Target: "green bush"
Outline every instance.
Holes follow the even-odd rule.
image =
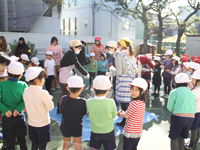
[[[27,41],[27,45],[28,45],[31,51],[31,57],[29,58],[35,57],[37,55],[38,51],[36,50],[35,49],[35,44],[34,44],[29,41]],[[15,50],[18,44],[18,41],[16,40],[14,40],[13,44],[9,43],[10,47],[11,50],[10,55],[14,55]]]

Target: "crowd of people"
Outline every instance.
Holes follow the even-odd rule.
[[[163,78],[164,88],[164,93],[161,97],[168,99],[167,109],[174,114],[171,115],[169,137],[171,140],[171,150],[181,150],[185,149],[192,150],[196,149],[198,140],[200,136],[200,57],[191,56],[191,62],[187,53],[181,58],[174,55],[172,50],[167,50],[165,54],[166,58],[163,65],[161,63],[161,58],[150,54],[134,56],[134,51],[131,40],[124,37],[117,41],[108,41],[105,46],[101,42],[101,37],[95,37],[95,44],[91,47],[90,60],[86,60],[85,51],[86,42],[78,40],[74,40],[70,41],[70,49],[62,56],[62,49],[58,44],[58,40],[55,36],[50,40],[51,45],[47,47],[45,55],[46,59],[44,63],[44,68],[39,66],[39,61],[37,57],[31,57],[31,52],[23,37],[19,38],[19,43],[15,50],[14,55],[8,56],[10,49],[4,37],[0,37],[0,78],[0,109],[2,117],[3,149],[13,150],[17,138],[21,150],[27,150],[26,140],[27,130],[27,122],[28,126],[29,138],[32,143],[32,150],[45,150],[48,143],[51,139],[50,118],[49,113],[54,107],[52,92],[61,88],[62,92],[58,102],[57,113],[62,113],[62,119],[60,127],[63,138],[63,149],[66,150],[70,148],[70,143],[72,136],[75,143],[75,150],[81,150],[82,128],[83,118],[88,112],[91,126],[91,134],[89,146],[94,149],[100,149],[102,143],[105,150],[116,149],[114,130],[114,119],[117,115],[124,119],[116,125],[123,127],[123,150],[137,150],[137,146],[142,136],[142,132],[145,109],[146,96],[150,91],[150,80],[155,89],[151,96],[160,97],[160,88]],[[84,89],[85,84],[82,77],[89,78],[90,90],[95,92],[94,96],[86,100],[81,94]],[[185,145],[184,139],[188,137],[189,131],[191,132],[189,145]],[[84,69],[83,65],[89,65],[89,70]],[[28,114],[28,121],[26,122],[24,113]],[[120,105],[120,109],[117,113],[117,105]],[[47,89],[42,89],[44,84]],[[113,91],[111,95],[108,92]]]

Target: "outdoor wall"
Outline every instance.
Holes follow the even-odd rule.
[[[191,56],[195,56],[195,57],[200,55],[200,35],[187,35],[186,42],[186,49],[185,54],[188,54],[191,59]]]
[[[0,31],[8,31],[8,11],[7,0],[0,0],[0,15],[1,13],[0,18]]]
[[[14,40],[17,40],[18,42],[19,37],[24,37],[26,42],[29,41],[34,44],[35,44],[35,49],[38,50],[38,56],[36,56],[40,59],[45,59],[45,54],[44,56],[47,46],[51,45],[50,44],[50,41],[53,36],[55,36],[58,38],[58,42],[64,52],[66,52],[69,48],[69,42],[76,39],[83,40],[87,43],[88,43],[88,50],[86,51],[89,55],[92,44],[93,45],[95,37],[91,36],[73,36],[53,34],[45,34],[27,33],[22,33],[4,32],[0,32],[0,36],[4,36],[6,38],[7,42],[12,44]],[[102,37],[102,44],[106,45],[107,41],[112,40],[116,41],[120,40],[118,38]],[[135,40],[131,39],[133,40],[133,45],[132,45],[136,50],[136,45],[138,45],[142,43],[144,41],[140,40]]]

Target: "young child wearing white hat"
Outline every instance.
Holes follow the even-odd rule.
[[[159,97],[159,94],[161,82],[161,67],[160,69],[161,63],[160,62],[161,58],[159,57],[155,57],[154,59],[155,67],[153,71],[153,74],[152,83],[154,86],[154,93],[150,94],[153,96]],[[157,89],[157,94],[156,92]]]
[[[169,137],[171,140],[171,149],[173,150],[177,149],[178,146],[179,148],[180,149],[184,149],[184,139],[188,137],[189,131],[193,123],[195,117],[196,109],[195,96],[193,92],[187,87],[190,85],[188,85],[190,81],[188,75],[184,73],[180,73],[175,76],[176,88],[170,92],[170,93],[168,101],[167,109],[174,114],[171,117],[170,126]]]
[[[100,56],[100,61],[98,63],[98,70],[97,75],[106,75],[106,73],[108,70],[109,64],[108,66],[108,61],[106,59],[106,54],[104,53],[103,52]]]
[[[84,116],[87,112],[86,107],[86,100],[82,98],[79,97],[79,96],[83,90],[85,85],[83,83],[83,79],[79,76],[71,76],[68,80],[68,86],[67,88],[70,94],[62,96],[61,100],[60,101],[60,111],[62,114],[62,119],[60,127],[60,129],[62,133],[64,141],[64,144],[63,149],[69,149],[70,145],[71,137],[73,137],[75,145],[75,149],[80,150],[81,148],[82,130],[82,126],[83,122],[82,120]]]
[[[125,150],[137,150],[137,146],[140,139],[142,135],[143,122],[145,113],[145,108],[146,96],[145,92],[147,89],[148,85],[145,79],[141,78],[136,78],[128,85],[132,86],[130,87],[130,91],[132,96],[132,100],[130,103],[128,108],[125,112],[122,110],[119,111],[118,114],[121,118],[126,118],[126,121],[123,132],[124,138],[123,137],[124,141],[123,148]]]
[[[191,91],[193,92],[195,96],[196,108],[196,112],[195,117],[193,123],[191,127],[190,137],[190,141],[189,145],[185,145],[185,149],[189,150],[197,148],[197,142],[200,136],[200,70],[196,70],[198,71],[195,71],[191,77],[192,78],[192,82],[195,86],[194,90]]]
[[[178,56],[174,56],[173,58],[172,56],[172,63],[173,65],[172,70],[168,69],[164,70],[167,72],[171,74],[172,78],[172,87],[175,88],[175,77],[177,74],[182,72],[181,66],[179,64],[180,58]]]
[[[98,63],[95,59],[95,53],[90,53],[90,63],[88,64],[89,68],[89,72],[90,78],[89,83],[91,87],[92,84],[92,79],[93,81],[96,75],[97,75],[98,67]]]
[[[116,107],[115,103],[113,99],[107,99],[105,96],[108,92],[111,87],[111,84],[109,78],[105,76],[101,75],[95,78],[93,82],[93,87],[96,94],[97,95],[93,98],[86,101],[87,109],[89,115],[91,126],[91,130],[92,130],[90,139],[90,143],[89,146],[96,149],[100,149],[101,147],[101,143],[103,143],[104,147],[104,149],[115,149],[116,147],[114,131],[114,119],[112,118],[116,117],[117,113]]]
[[[49,51],[47,51],[45,55],[46,55],[46,59],[44,63],[44,67],[46,72],[46,81],[45,83],[46,89],[50,94],[51,90],[50,92],[51,88],[51,84],[54,78],[54,76],[55,78],[57,74],[56,73],[56,66],[55,62],[52,58],[53,52]]]
[[[28,69],[30,67],[39,67],[39,63],[40,65],[38,58],[36,57],[32,57],[31,59],[31,63],[28,65]]]
[[[32,142],[32,149],[46,149],[47,143],[51,140],[50,125],[50,120],[49,111],[50,111],[54,108],[54,104],[52,100],[53,98],[47,91],[42,89],[45,80],[46,74],[45,70],[44,70],[40,67],[29,67],[26,71],[25,75],[27,83],[28,81],[30,85],[30,86],[24,90],[23,97],[25,103],[26,109],[26,111],[28,115],[29,138]]]
[[[24,69],[23,65],[19,62],[12,62],[8,67],[8,75],[9,77],[7,81],[1,82],[0,83],[0,109],[2,112],[2,124],[3,134],[4,140],[7,140],[7,149],[15,149],[14,144],[15,146],[15,142],[16,136],[22,150],[23,149],[27,149],[25,136],[27,135],[27,131],[25,117],[23,113],[23,109],[25,109],[24,101],[23,98],[23,94],[24,90],[28,87],[26,83],[24,82],[19,81],[19,80],[23,75]]]
[[[25,82],[26,81],[25,78],[24,74],[25,74],[26,69],[26,65],[27,61],[30,61],[27,54],[21,54],[19,61],[19,62],[23,64],[24,68],[24,72],[22,78],[20,80]]]

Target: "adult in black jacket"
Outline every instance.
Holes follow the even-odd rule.
[[[60,64],[59,77],[60,86],[62,91],[60,98],[64,95],[69,95],[69,92],[67,90],[67,82],[68,78],[72,75],[73,72],[71,71],[73,70],[75,66],[80,73],[88,78],[89,78],[89,75],[87,71],[83,68],[78,60],[76,55],[80,53],[82,50],[82,43],[78,40],[72,40],[74,41],[70,41],[70,50],[66,53],[64,55],[62,59]],[[59,106],[60,102],[59,101],[58,106],[57,113],[60,113]]]
[[[18,57],[22,56],[20,55],[23,54],[27,54],[30,58],[31,54],[31,51],[29,47],[26,43],[23,37],[20,37],[19,40],[19,42],[15,50],[14,55]]]

